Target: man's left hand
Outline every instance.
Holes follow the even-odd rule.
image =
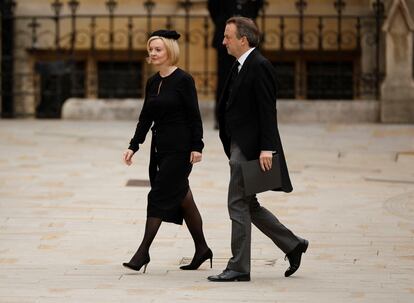
[[[272,152],[270,151],[261,151],[259,159],[259,161],[262,171],[268,171],[271,169],[272,165]]]
[[[202,154],[196,151],[192,151],[190,155],[190,163],[193,164],[194,164],[201,161],[202,159]]]

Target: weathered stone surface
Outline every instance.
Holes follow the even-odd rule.
[[[206,238],[214,253],[213,270],[205,262],[198,271],[186,272],[178,270],[180,264],[189,262],[194,252],[193,243],[185,225],[163,224],[151,248],[151,259],[146,274],[131,272],[121,266],[137,249],[144,230],[148,187],[126,187],[128,179],[148,179],[149,136],[129,167],[122,164],[121,155],[135,129],[135,121],[0,120],[0,302],[54,302],[100,302],[202,302],[285,302],[323,302],[410,303],[414,301],[413,275],[414,271],[414,125],[358,124],[280,124],[280,130],[294,187],[292,194],[267,192],[259,195],[261,204],[276,214],[280,220],[296,233],[311,242],[299,271],[289,279],[282,276],[288,266],[281,251],[256,228],[252,228],[252,282],[212,284],[205,278],[224,269],[230,254],[230,223],[226,203],[229,167],[211,120],[205,120],[205,148],[202,162],[194,166],[190,182],[197,205],[203,217]]]
[[[137,119],[143,104],[143,99],[123,99],[117,100],[89,99],[69,98],[64,104],[62,108],[62,119],[91,120],[130,120]]]
[[[379,102],[374,100],[345,101],[329,100],[319,101],[311,100],[307,101],[299,100],[278,100],[277,105],[280,121],[287,122],[365,122],[375,122],[379,121]],[[143,100],[114,100],[110,101],[104,100],[80,99],[68,99],[63,106],[62,115],[63,119],[86,120],[136,120],[143,104]],[[214,102],[210,100],[199,101],[200,112],[204,118],[212,118],[214,114]]]
[[[366,123],[379,121],[379,102],[374,100],[351,100],[347,101],[329,100],[320,101],[310,100],[305,101],[299,100],[281,100],[277,102],[278,116],[280,121],[285,122],[343,122],[347,123],[356,122],[366,122]]]
[[[393,0],[387,19],[383,27],[386,39],[386,55],[385,59],[386,65],[386,77],[383,82],[381,88],[381,121],[393,123],[414,123],[414,91],[413,68],[413,41],[414,23],[411,15],[405,0]]]

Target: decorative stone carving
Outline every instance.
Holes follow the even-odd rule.
[[[381,88],[381,121],[393,123],[414,123],[414,92],[413,69],[413,41],[414,23],[405,0],[394,0],[390,9],[386,22],[384,23],[383,30],[386,34],[386,77]]]

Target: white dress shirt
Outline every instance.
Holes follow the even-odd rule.
[[[241,64],[238,67],[238,71],[239,73],[245,61],[249,55],[255,48],[256,47],[253,47],[248,50],[237,59],[237,61]]]

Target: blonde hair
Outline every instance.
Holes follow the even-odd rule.
[[[179,50],[179,46],[177,40],[171,39],[166,38],[158,36],[153,36],[148,39],[147,44],[147,51],[149,54],[149,46],[152,40],[158,39],[162,40],[166,49],[168,58],[170,65],[175,65],[178,63],[179,59],[179,55],[180,51]],[[152,63],[150,57],[148,57],[147,60],[148,63]]]

